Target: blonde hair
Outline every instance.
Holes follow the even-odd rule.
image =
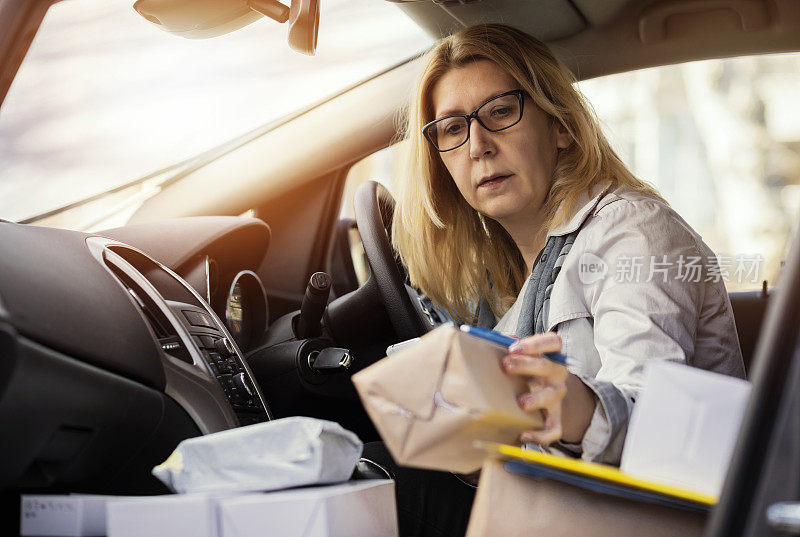
[[[542,241],[548,231],[569,220],[583,192],[591,194],[599,187],[626,186],[633,190],[660,198],[654,189],[634,176],[610,147],[591,108],[574,85],[575,79],[544,43],[525,33],[505,25],[487,24],[467,28],[442,40],[427,54],[407,111],[405,135],[409,142],[407,168],[398,184],[392,234],[392,240],[397,253],[407,268],[411,282],[460,321],[473,321],[479,301],[486,298],[494,314],[500,316],[511,306],[527,277],[524,259],[511,237],[499,223],[480,214],[464,200],[437,152],[422,135],[422,127],[433,119],[432,89],[446,72],[479,60],[489,60],[513,77],[536,105],[564,128],[571,138],[569,147],[560,151],[543,209]]]

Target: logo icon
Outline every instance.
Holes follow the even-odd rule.
[[[603,279],[608,271],[608,266],[603,259],[590,252],[584,252],[579,259],[579,280],[585,285],[591,285]]]

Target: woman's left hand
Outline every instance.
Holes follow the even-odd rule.
[[[562,413],[562,403],[567,393],[567,380],[569,375],[567,368],[552,361],[541,355],[545,352],[560,352],[562,346],[560,337],[554,332],[533,335],[521,339],[509,348],[509,354],[503,358],[501,364],[507,374],[523,376],[528,380],[529,390],[518,398],[518,405],[527,412],[540,412],[544,418],[544,425],[542,429],[525,431],[519,436],[519,441],[546,445],[561,439],[563,434]]]

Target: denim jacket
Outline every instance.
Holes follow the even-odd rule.
[[[672,209],[661,200],[619,188],[585,195],[569,221],[551,231],[548,237],[579,231],[561,266],[550,293],[545,331],[557,331],[562,340],[563,352],[577,363],[570,368],[597,396],[596,409],[581,445],[562,445],[587,460],[615,464],[619,462],[630,416],[642,385],[644,364],[649,360],[669,360],[733,376],[744,378],[744,367],[732,310],[716,257],[698,234]],[[515,303],[495,327],[502,332],[515,332],[521,318],[533,315],[534,311],[522,311],[527,281]]]

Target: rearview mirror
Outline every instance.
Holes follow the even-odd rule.
[[[317,44],[320,8],[319,0],[291,0],[291,5],[289,17],[289,27],[288,43],[296,51],[314,56]]]
[[[133,6],[140,15],[163,30],[190,39],[201,39],[219,36],[236,30],[266,16],[280,23],[289,22],[288,44],[295,50],[308,55],[315,55],[317,41],[320,9],[319,0],[291,0],[291,5],[287,6],[276,0],[137,0]]]

